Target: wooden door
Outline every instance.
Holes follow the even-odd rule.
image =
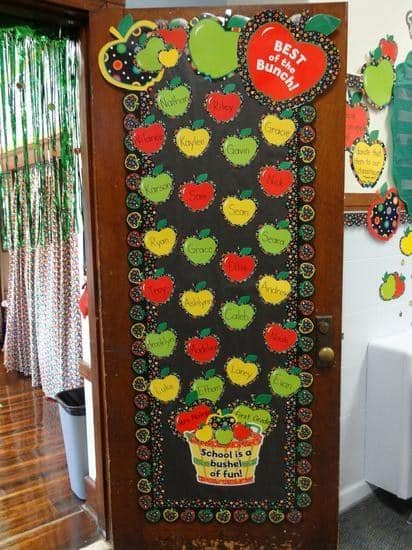
[[[207,47],[190,43],[191,61],[181,50],[182,33],[157,35],[150,21],[181,19],[191,21],[205,10],[224,17],[226,7],[134,10],[104,8],[91,15],[89,39],[90,67],[94,246],[97,258],[96,300],[100,323],[103,416],[105,427],[102,437],[106,454],[108,525],[115,548],[336,548],[338,521],[339,389],[342,252],[343,177],[346,35],[346,7],[345,3],[282,6],[285,16],[264,6],[234,7],[225,20],[226,32],[240,32],[235,59],[225,57],[224,47],[233,48],[232,34],[223,47],[215,44],[217,19]],[[135,92],[128,84],[133,75],[124,64],[149,45],[157,54],[138,58],[140,84],[150,90]],[[134,25],[128,46],[113,44],[96,61],[104,44],[125,34]],[[272,66],[261,64],[268,44],[264,29],[271,35],[274,23]],[[269,88],[252,66],[285,83]],[[114,77],[123,81],[123,90],[107,81]],[[293,92],[296,83],[303,85],[301,96]],[[229,18],[238,14],[252,19],[246,26],[243,18]],[[275,66],[280,58],[288,74]],[[308,62],[307,70],[301,73],[298,64]]]

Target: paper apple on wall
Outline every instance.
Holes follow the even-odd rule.
[[[382,109],[391,102],[392,98],[394,84],[396,76],[394,68],[390,60],[382,56],[382,51],[379,46],[374,52],[371,60],[363,66],[361,71],[363,78],[363,86],[368,102],[378,109]]]
[[[224,388],[224,382],[222,377],[217,376],[214,369],[209,369],[205,374],[203,378],[196,378],[193,382],[191,386],[191,390],[197,392],[198,399],[205,399],[213,402],[214,403],[219,400],[223,392]]]
[[[177,398],[180,390],[180,381],[179,377],[175,374],[170,374],[170,370],[167,366],[161,370],[159,378],[154,378],[150,383],[149,390],[153,397],[161,402],[166,403],[173,401]]]
[[[155,122],[155,115],[150,115],[145,118],[143,125],[136,128],[132,133],[132,140],[135,147],[141,152],[150,155],[158,153],[163,147],[166,137],[166,133],[165,128],[161,122]]]
[[[263,117],[260,124],[261,133],[268,144],[278,146],[283,146],[290,140],[295,133],[296,129],[296,125],[294,120],[290,118],[293,114],[293,110],[286,110],[279,116],[270,114]]]
[[[163,165],[161,164],[154,167],[151,175],[142,177],[139,186],[142,196],[147,200],[155,204],[165,203],[169,198],[173,189],[173,177],[169,172],[165,171]]]
[[[270,351],[280,353],[284,353],[293,348],[297,341],[296,323],[292,322],[288,322],[283,325],[276,323],[269,324],[265,327],[264,334],[265,343]]]
[[[379,44],[381,50],[384,57],[388,57],[394,66],[398,53],[398,46],[394,39],[393,35],[387,35],[386,38],[381,38]]]
[[[263,167],[260,171],[258,176],[258,180],[261,187],[266,196],[276,198],[282,197],[284,195],[290,190],[295,180],[293,171],[291,169],[292,163],[283,160],[277,167],[269,165]]]
[[[219,339],[216,335],[212,334],[210,328],[205,328],[200,331],[199,336],[189,338],[185,343],[185,353],[195,362],[202,365],[214,361],[219,351]]]
[[[260,246],[265,253],[271,255],[278,255],[285,251],[289,245],[292,239],[292,235],[289,228],[289,224],[288,220],[282,220],[275,225],[267,223],[263,225],[258,229],[257,234],[258,241]]]
[[[280,368],[276,368],[270,375],[269,382],[273,393],[281,397],[285,398],[290,396],[296,393],[300,389],[301,385],[301,381],[299,377],[295,374],[290,374],[286,369]]]
[[[232,330],[243,330],[250,325],[255,317],[256,309],[254,305],[250,303],[250,296],[241,296],[237,302],[231,301],[226,301],[220,309],[220,313],[223,321],[228,328]]]
[[[197,176],[194,180],[182,184],[179,190],[179,198],[187,208],[193,212],[198,212],[206,210],[213,202],[215,195],[215,187],[214,183],[208,180],[208,174],[202,173]]]
[[[383,281],[379,288],[379,295],[383,301],[388,301],[397,299],[403,295],[405,291],[405,276],[397,272],[391,273],[386,272],[381,280]]]
[[[171,356],[173,353],[177,343],[177,337],[175,331],[168,328],[167,323],[159,323],[155,332],[148,332],[145,339],[145,343],[147,351],[157,358],[162,358]]]
[[[180,303],[183,309],[190,315],[197,318],[206,316],[210,311],[213,305],[214,299],[214,295],[212,291],[206,288],[207,284],[205,281],[201,281],[195,285],[194,290],[185,290],[180,297]]]
[[[222,256],[221,265],[222,271],[229,281],[239,283],[246,281],[253,273],[256,267],[257,261],[255,257],[251,253],[253,249],[246,247],[237,252],[228,252]]]
[[[157,27],[156,23],[146,20],[134,22],[132,15],[127,15],[120,22],[117,29],[113,27],[110,28],[110,32],[116,39],[108,43],[100,50],[98,58],[99,67],[104,78],[111,84],[117,87],[129,90],[145,91],[163,78],[164,69],[158,58],[159,49],[152,59],[150,56],[150,65],[154,64],[157,68],[152,71],[146,70],[136,62],[130,62],[129,52],[135,52],[137,47],[138,52],[142,51],[147,43],[148,37]],[[164,48],[165,46],[164,42],[159,37],[158,47],[161,43]],[[151,47],[156,46],[154,42]]]
[[[198,119],[193,122],[192,127],[183,127],[178,129],[175,134],[175,141],[178,148],[186,157],[190,158],[199,157],[206,151],[210,141],[210,133],[207,129],[203,127],[204,123],[204,119]]]
[[[191,90],[187,84],[182,84],[180,76],[176,76],[170,81],[169,86],[159,90],[156,97],[156,104],[160,111],[172,118],[179,117],[186,113],[190,105],[191,97],[190,98]]]
[[[189,52],[194,68],[199,72],[213,79],[221,78],[234,72],[238,67],[237,46],[239,37],[239,33],[232,30],[226,30],[217,19],[211,17],[201,19],[192,27],[188,41]]]
[[[403,236],[400,240],[400,249],[403,255],[407,256],[411,256],[412,254],[412,229],[411,227],[407,227],[404,232]]]
[[[155,272],[153,277],[149,277],[142,281],[141,288],[143,297],[149,302],[156,305],[165,304],[170,298],[174,289],[174,281],[171,275],[165,274],[164,268],[158,268]]]
[[[242,101],[240,94],[235,92],[236,86],[233,82],[225,86],[222,91],[215,91],[211,92],[206,96],[205,105],[207,111],[214,120],[219,123],[225,123],[234,120],[240,109]]]
[[[228,161],[235,167],[243,167],[249,165],[255,156],[257,152],[259,144],[257,138],[251,135],[252,131],[251,128],[246,128],[239,131],[239,136],[233,135],[228,136],[223,140],[222,149],[223,154]]]
[[[367,219],[368,229],[371,235],[377,239],[385,242],[392,238],[396,232],[399,226],[399,207],[400,203],[397,189],[392,187],[385,192],[386,184],[380,194],[377,194],[376,198],[370,206],[367,212]]]
[[[178,21],[170,21],[168,28],[160,28],[156,30],[156,34],[162,38],[164,42],[171,45],[178,50],[181,51],[185,48],[187,41],[188,36],[187,34],[186,25],[182,25],[183,19]]]
[[[386,151],[384,143],[378,139],[379,131],[374,131],[360,139],[356,140],[350,151],[350,160],[352,169],[357,179],[361,186],[369,188],[374,186],[378,181],[382,173],[386,159]]]
[[[184,240],[182,249],[185,256],[191,264],[198,266],[207,264],[212,260],[216,253],[217,247],[217,241],[211,234],[210,229],[206,228],[199,231],[198,236],[189,236]]]
[[[147,231],[144,236],[144,243],[148,251],[157,257],[168,256],[172,251],[175,245],[177,237],[176,232],[173,228],[167,226],[167,219],[162,219],[157,222],[156,229]]]
[[[187,431],[191,431],[195,430],[200,426],[205,423],[208,418],[212,412],[212,410],[210,406],[204,403],[202,403],[197,405],[186,411],[177,414],[175,421],[175,426],[177,431],[182,434]]]
[[[225,218],[231,225],[238,227],[242,227],[248,224],[253,218],[256,212],[257,206],[255,201],[251,198],[252,194],[252,190],[243,190],[238,198],[235,196],[229,196],[225,198],[222,203],[222,211]]]
[[[345,148],[350,149],[356,140],[362,138],[368,130],[369,120],[369,113],[368,108],[362,101],[362,94],[359,92],[355,92],[350,98],[350,102],[346,104],[345,140]]]
[[[249,385],[255,380],[259,373],[259,366],[257,362],[257,356],[253,354],[249,354],[244,357],[233,357],[227,361],[225,367],[228,378],[233,384],[243,387]]]
[[[263,301],[268,304],[277,305],[286,300],[289,296],[292,290],[291,284],[288,280],[289,274],[288,272],[280,272],[276,277],[272,275],[264,275],[260,277],[257,286],[259,294]]]

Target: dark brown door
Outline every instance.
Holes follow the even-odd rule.
[[[235,76],[236,91],[242,95],[242,105],[224,106],[223,95],[234,91],[219,79],[227,69],[219,61],[214,78],[205,79],[191,68],[185,56],[183,79],[191,87],[191,107],[184,93],[157,100],[156,115],[164,130],[139,133],[155,95],[180,74],[170,51],[180,49],[169,44],[165,56],[138,61],[153,73],[142,73],[142,80],[160,75],[157,63],[162,58],[165,75],[135,104],[132,90],[117,88],[103,79],[97,61],[100,49],[111,40],[109,29],[116,26],[127,12],[135,21],[183,18],[190,21],[204,10],[222,16],[227,7],[138,10],[104,8],[91,15],[89,39],[93,241],[97,257],[96,302],[100,328],[101,390],[104,423],[103,446],[106,450],[108,528],[116,548],[302,548],[306,550],[337,548],[338,516],[339,400],[345,78],[346,40],[346,3],[281,6],[287,17],[266,13],[247,37],[271,18],[286,29],[274,49],[295,63],[301,54],[307,60],[314,52],[300,47],[301,41],[315,42],[313,64],[302,77],[308,91],[319,73],[327,91],[311,101],[310,93],[299,105],[287,101],[300,74],[295,69],[283,78],[289,91],[273,92],[272,101],[283,102],[281,111],[272,108],[265,98],[270,93],[257,77],[250,85],[247,75]],[[212,198],[182,196],[188,162],[197,185],[213,179]],[[173,275],[174,294],[164,305],[153,290],[156,266]],[[336,19],[315,20],[288,46],[288,40],[296,29],[288,18],[305,10],[304,22],[317,13],[340,18],[340,26],[332,33]],[[252,18],[269,7],[236,6],[231,11]],[[253,166],[256,176],[234,190],[230,173],[239,179]],[[262,35],[248,58],[263,70],[260,59]],[[136,39],[146,32],[135,53],[145,47],[151,36],[147,23],[136,34]],[[207,63],[193,44],[191,61],[201,70]],[[173,191],[167,177],[149,188],[162,169],[173,177]],[[161,377],[179,374],[180,394],[176,397],[176,377],[161,384]],[[259,150],[253,155],[254,143],[241,141],[251,135],[259,138]],[[336,78],[336,51],[325,36],[329,34],[339,53],[340,69]],[[219,344],[191,341],[217,335]],[[145,197],[142,223],[137,212],[142,205],[136,191]],[[292,184],[278,177],[281,170],[292,175]],[[186,299],[189,282],[201,283]],[[203,99],[214,90],[218,95],[205,106]],[[242,254],[249,257],[249,267],[240,268]],[[261,93],[249,96],[245,90],[251,85]],[[155,261],[143,268],[139,263],[141,257]],[[203,118],[207,133],[189,133],[201,128]],[[237,142],[227,138],[244,129]],[[143,342],[147,353],[148,371],[142,354]],[[196,200],[207,201],[197,213]],[[167,217],[170,232],[161,234]],[[184,105],[177,115],[170,105]],[[241,347],[249,339],[254,350]],[[195,234],[197,229],[210,229],[209,233]],[[168,294],[168,281],[159,292]],[[209,318],[202,308],[214,310]],[[159,385],[147,387],[155,377]],[[234,115],[222,120],[231,108]],[[251,341],[249,327],[256,327]],[[109,54],[125,53],[124,47]],[[246,250],[253,239],[253,252]],[[177,346],[170,345],[177,333]],[[210,147],[202,158],[202,147]]]

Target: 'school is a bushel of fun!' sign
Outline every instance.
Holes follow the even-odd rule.
[[[339,19],[321,14],[310,17],[306,12],[289,17],[280,10],[266,10],[252,18],[228,13],[223,17],[202,14],[188,22],[180,18],[169,21],[135,21],[127,15],[111,33],[116,37],[102,48],[98,62],[105,80],[124,90],[127,208],[132,347],[136,414],[138,501],[148,521],[221,522],[300,522],[303,509],[310,505],[312,436],[311,421],[313,347],[314,241],[315,122],[316,112],[312,102],[332,84],[339,70],[339,54],[330,36],[340,24]]]

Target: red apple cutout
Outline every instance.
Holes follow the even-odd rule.
[[[392,35],[388,36],[387,34],[386,38],[382,38],[379,43],[380,49],[381,47],[382,55],[390,58],[391,63],[394,64],[396,60],[398,53],[398,48],[397,44],[394,40],[394,38]]]
[[[346,103],[346,112],[345,135],[345,148],[350,149],[353,145],[356,139],[363,137],[367,131],[369,123],[369,112],[367,106],[361,102],[362,94],[357,92],[352,95],[349,103]]]
[[[254,432],[248,427],[243,424],[238,423],[233,426],[233,434],[236,440],[242,441],[253,435]]]
[[[301,95],[315,86],[324,76],[327,66],[327,57],[325,52],[320,46],[310,43],[297,41],[289,30],[283,25],[277,22],[269,22],[260,26],[252,35],[248,43],[246,52],[247,64],[250,77],[255,89],[275,102],[287,100]]]
[[[164,269],[158,269],[155,273],[154,277],[146,278],[141,284],[142,295],[147,301],[153,304],[158,305],[166,303],[170,298],[174,289],[174,282],[171,276],[164,274]]]
[[[175,425],[178,432],[182,434],[188,431],[193,431],[197,429],[201,424],[204,424],[212,412],[212,408],[205,404],[199,404],[194,407],[191,410],[179,413],[176,417],[175,421]]]
[[[296,323],[287,323],[283,326],[278,323],[273,323],[266,326],[264,332],[264,339],[269,350],[278,353],[284,353],[291,349],[296,344],[297,340]]]
[[[231,252],[224,254],[222,258],[221,265],[222,271],[229,281],[234,282],[244,282],[252,275],[256,267],[256,258],[251,255],[251,248],[242,248],[239,253]]]
[[[269,197],[273,197],[278,198],[286,194],[292,186],[294,182],[294,175],[290,168],[292,163],[286,162],[281,162],[278,167],[272,166],[264,166],[259,173],[258,180],[264,193]]]
[[[141,152],[149,155],[157,153],[161,150],[164,144],[166,135],[165,134],[165,129],[162,123],[155,121],[154,115],[149,115],[144,122],[144,126],[140,126],[133,131],[132,136],[132,140],[135,147]]]
[[[203,329],[200,333],[199,337],[193,337],[188,339],[185,343],[185,353],[195,362],[202,365],[208,363],[209,363],[215,359],[219,350],[219,340],[216,335],[212,335],[210,329]]]
[[[171,44],[175,48],[181,52],[185,47],[187,42],[187,34],[186,30],[182,27],[177,27],[172,29],[157,29],[156,34],[161,37],[166,44]]]
[[[209,93],[206,97],[205,107],[207,111],[214,120],[219,123],[232,121],[238,113],[241,105],[241,97],[238,93],[234,92],[235,88],[235,84],[229,84],[224,87],[222,92],[216,91]]]
[[[207,209],[213,202],[215,195],[215,185],[210,181],[208,181],[208,174],[200,174],[195,181],[187,182],[181,185],[179,192],[180,199],[187,208],[193,212],[199,212]]]

